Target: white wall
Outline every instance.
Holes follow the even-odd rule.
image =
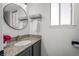
[[[47,13],[45,12],[47,14],[43,15],[47,18],[43,20],[42,25],[42,33],[43,39],[42,37],[43,41],[42,39],[42,46],[43,44],[42,49],[43,47],[42,51],[42,55],[69,55],[67,56],[72,55],[79,55],[79,49],[78,48],[74,48],[71,44],[71,41],[74,40],[78,39],[79,41],[79,36],[77,35],[79,32],[78,28],[79,30],[79,26],[69,26],[71,27],[63,26],[54,27],[52,26],[51,28],[50,23],[50,16],[46,17],[46,15],[50,15],[50,11],[49,13],[50,9],[50,8],[51,7],[47,6],[48,8],[44,10],[49,11]],[[75,4],[74,9],[75,9],[75,13],[74,11],[75,15],[74,19],[77,21],[79,18],[78,19],[79,11],[79,4]],[[78,23],[79,25],[79,22]]]
[[[40,3],[38,4],[29,4],[29,13],[30,15],[38,13],[41,13],[43,17],[42,20],[41,28],[42,40],[42,55],[45,55],[43,56],[48,55],[55,55],[55,56],[59,55],[57,56],[62,55],[79,55],[79,49],[78,48],[74,48],[71,44],[72,39],[73,40],[77,40],[78,39],[79,41],[79,35],[78,37],[79,33],[78,35],[79,31],[79,26],[78,26],[79,24],[79,20],[78,22],[79,17],[78,19],[79,15],[78,17],[79,13],[79,4],[75,4],[74,9],[76,10],[72,10],[76,12],[74,12],[75,14],[74,13],[75,17],[72,17],[75,19],[75,23],[78,24],[77,26],[56,26],[58,27],[54,26],[55,27],[51,26],[50,25],[50,13],[51,15],[50,8],[50,4],[45,4],[47,3],[44,4]]]
[[[2,4],[0,2],[0,51],[3,50],[3,45],[2,34]]]
[[[28,26],[29,28],[28,24],[24,29],[20,30],[16,30],[10,27],[5,23],[4,18],[2,19],[3,29],[3,34],[7,34],[12,36],[13,37],[17,36],[18,35],[24,35],[29,33],[29,31],[27,30],[29,30]],[[23,4],[19,4],[17,5],[21,5],[24,9],[25,6],[23,7]],[[5,5],[8,5],[4,3],[3,5],[3,9]],[[3,14],[2,13],[2,15],[3,15]]]

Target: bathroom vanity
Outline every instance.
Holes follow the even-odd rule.
[[[41,36],[39,35],[30,35],[32,34],[24,35],[20,35],[19,33],[20,36],[15,37],[15,40],[11,39],[14,41],[9,42],[5,48],[4,49],[4,56],[41,56]],[[38,20],[37,21],[38,24],[35,24],[38,25],[39,24],[40,25],[40,20],[42,19],[42,15],[41,14],[33,15],[31,17],[31,14],[28,18],[28,10],[27,12],[28,8],[28,4],[26,3],[19,4],[11,3],[9,4],[5,4],[3,8],[3,16],[6,24],[10,27],[16,30],[21,30],[25,28],[29,22],[28,23],[29,17],[32,21],[30,22],[32,22],[37,19],[40,19]],[[38,30],[37,31],[37,27],[38,27],[37,25],[36,28],[36,32],[38,32],[39,34],[40,30]],[[38,29],[41,27],[39,26],[39,28]],[[23,7],[24,6],[26,7]]]
[[[31,46],[27,48],[21,52],[16,55],[17,56],[41,56],[41,40],[40,40]]]
[[[13,41],[11,44],[13,45],[9,46],[4,49],[4,56],[41,56],[41,37],[36,35],[27,36],[27,37],[25,36],[27,38],[25,38],[23,40],[30,40],[32,42],[27,45],[24,45],[24,46],[15,46],[16,43],[17,43],[17,41]],[[22,38],[21,38],[21,41],[22,41]],[[22,36],[23,37],[23,36]],[[20,39],[19,40],[20,40]]]

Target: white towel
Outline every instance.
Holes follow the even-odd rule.
[[[40,21],[36,20],[35,19],[32,23],[32,29],[31,27],[32,31],[32,34],[39,34],[40,30]]]

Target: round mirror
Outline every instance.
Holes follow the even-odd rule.
[[[25,28],[25,27],[28,23],[28,18],[25,10],[19,5],[11,3],[12,4],[8,4],[4,7],[3,12],[4,19],[7,24],[8,25],[13,28],[16,29],[21,29]],[[26,6],[26,5],[25,4],[25,6]]]

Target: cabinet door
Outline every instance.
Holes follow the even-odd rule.
[[[2,51],[4,50],[0,51],[0,56],[4,56],[4,51]]]
[[[41,56],[41,41],[39,41],[33,45],[33,56]]]
[[[15,56],[32,56],[32,47],[30,47],[26,49],[20,53]]]

